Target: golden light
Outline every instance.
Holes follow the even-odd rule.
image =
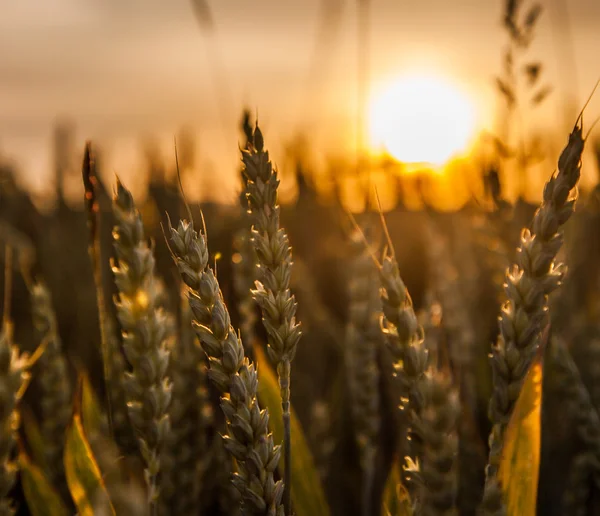
[[[441,165],[466,149],[475,129],[475,108],[466,95],[444,78],[431,76],[404,76],[396,79],[375,97],[370,106],[369,129],[372,146],[383,147],[396,159],[405,163],[430,163],[434,165]]]

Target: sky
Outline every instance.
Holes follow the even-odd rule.
[[[215,180],[235,184],[240,136],[237,126],[243,106],[249,106],[258,116],[273,157],[283,159],[285,147],[300,129],[306,131],[309,146],[316,155],[333,154],[340,156],[351,154],[355,140],[356,96],[356,2],[313,0],[299,2],[267,0],[207,0],[215,26],[212,33],[199,25],[190,0],[18,0],[0,0],[0,155],[20,163],[20,180],[35,191],[44,191],[51,173],[51,131],[56,120],[67,119],[74,123],[78,149],[89,138],[102,147],[107,168],[126,180],[140,181],[140,138],[152,138],[167,160],[173,159],[172,137],[185,125],[198,137],[198,168]],[[478,128],[492,127],[498,96],[492,80],[501,68],[502,49],[507,39],[500,22],[503,2],[499,0],[371,0],[369,68],[371,95],[375,96],[396,75],[417,72],[444,76],[467,93],[476,107]],[[580,106],[600,74],[600,2],[593,0],[546,0],[530,54],[543,62],[545,78],[556,90],[532,120],[541,127],[563,130],[565,98]],[[329,23],[326,31],[319,30],[324,5],[339,6],[338,23]],[[590,105],[591,119],[600,115],[600,100]],[[232,196],[232,188],[223,188],[222,197]],[[565,19],[573,37],[565,37]]]

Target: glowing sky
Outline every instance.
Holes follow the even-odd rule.
[[[243,105],[256,107],[271,148],[275,151],[301,127],[311,124],[311,146],[344,153],[354,143],[355,75],[355,2],[329,1],[343,6],[338,24],[328,26],[328,42],[315,52],[322,1],[312,0],[297,2],[222,0],[209,2],[216,25],[215,39],[203,37],[188,0],[9,0],[0,1],[0,154],[16,159],[26,173],[23,180],[38,189],[49,173],[51,126],[56,117],[69,116],[76,123],[78,144],[91,137],[103,143],[110,167],[124,177],[135,172],[139,135],[158,135],[167,154],[176,128],[186,123],[198,133],[201,161],[224,175],[236,168],[238,135],[236,125]],[[503,2],[493,0],[372,0],[371,73],[374,88],[405,70],[432,70],[451,77],[470,94],[479,111],[479,122],[485,125],[491,122],[496,95],[491,78],[500,69],[502,46],[506,39],[499,22]],[[581,102],[600,73],[597,49],[600,44],[600,2],[593,0],[548,0],[531,52],[547,65],[546,78],[558,89],[539,116],[544,120],[558,120],[567,82],[557,71],[558,7],[567,3],[572,26],[577,84],[569,80],[569,95]],[[592,112],[598,115],[600,102],[592,105]]]

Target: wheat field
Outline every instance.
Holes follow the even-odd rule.
[[[600,162],[600,145],[594,139],[588,101],[561,136],[562,146],[538,161],[533,141],[511,133],[493,137],[494,158],[478,164],[472,196],[456,210],[442,209],[432,201],[430,176],[391,175],[383,190],[366,171],[364,155],[350,173],[330,177],[333,187],[323,194],[322,178],[305,168],[300,144],[293,167],[279,167],[269,142],[276,137],[249,109],[241,114],[236,203],[189,202],[182,177],[177,140],[168,175],[149,162],[147,195],[103,169],[101,146],[90,140],[77,153],[81,204],[67,202],[60,181],[70,155],[57,157],[56,205],[43,210],[9,166],[0,166],[1,311],[0,352],[0,515],[64,516],[69,514],[146,516],[199,515],[301,516],[600,515],[600,183],[589,188],[581,178],[587,160]],[[503,3],[502,24],[509,43],[502,53],[504,72],[493,80],[506,120],[520,122],[551,95],[541,63],[527,60],[542,4],[509,0]],[[519,184],[534,166],[546,166],[536,202],[506,193],[507,161]],[[289,201],[283,187],[284,176],[296,185],[296,196]],[[342,190],[352,184],[352,208]],[[419,208],[406,203],[411,188]],[[212,186],[224,189],[215,173]]]

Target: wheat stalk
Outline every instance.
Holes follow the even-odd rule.
[[[188,300],[194,319],[194,326],[202,347],[209,359],[209,377],[221,394],[221,406],[227,421],[227,433],[224,437],[225,447],[237,462],[239,470],[234,475],[232,481],[241,494],[245,513],[253,515],[283,516],[284,511],[281,502],[284,488],[282,482],[274,480],[274,472],[279,462],[281,448],[274,446],[272,436],[268,430],[269,412],[260,408],[257,397],[258,378],[254,365],[245,357],[243,345],[231,325],[228,311],[223,299],[219,284],[212,268],[208,266],[209,255],[205,234],[196,232],[191,224],[185,220],[179,222],[177,229],[170,226],[170,246],[182,279],[189,289]]]
[[[290,380],[291,366],[301,334],[300,325],[296,318],[296,301],[290,290],[290,280],[292,264],[292,256],[287,235],[280,225],[280,209],[278,204],[277,193],[279,182],[277,174],[270,161],[268,152],[264,150],[264,140],[260,129],[256,127],[251,142],[246,149],[242,150],[243,172],[246,181],[245,190],[252,222],[252,237],[258,262],[256,288],[252,292],[254,299],[261,308],[263,324],[268,334],[268,354],[277,367],[282,403],[284,431],[285,483],[284,504],[287,515],[291,514],[290,498],[291,478]]]
[[[581,126],[576,125],[558,161],[558,173],[553,174],[544,187],[542,203],[534,215],[531,228],[523,230],[515,266],[506,275],[505,291],[507,299],[500,313],[500,336],[492,351],[493,392],[489,412],[493,425],[489,440],[490,450],[482,509],[487,514],[500,514],[503,510],[503,501],[497,473],[501,458],[505,430],[511,416],[525,377],[539,344],[539,335],[547,316],[548,296],[560,285],[564,272],[564,267],[554,262],[563,241],[559,228],[568,221],[574,210],[575,199],[571,197],[580,177],[581,157],[584,146]]]
[[[166,375],[169,362],[169,352],[167,348],[168,322],[165,314],[157,306],[157,292],[155,285],[153,253],[145,239],[142,221],[129,191],[118,180],[113,202],[113,209],[116,220],[113,236],[118,263],[112,265],[118,292],[115,302],[122,331],[123,347],[126,358],[132,369],[125,374],[124,386],[129,417],[137,437],[146,468],[145,477],[148,488],[148,503],[152,512],[156,512],[159,494],[157,477],[160,471],[160,456],[170,430],[168,410],[171,399],[171,385]]]

